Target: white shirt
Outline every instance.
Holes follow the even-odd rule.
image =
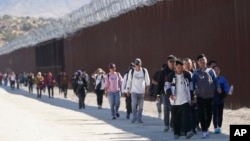
[[[173,101],[173,105],[181,105],[189,102],[190,95],[189,88],[187,85],[187,83],[185,79],[184,78],[183,74],[180,75],[176,74],[176,90],[175,94],[176,98],[174,102]]]
[[[94,75],[92,75],[92,78],[95,79],[95,89],[96,89],[97,84],[99,84],[100,82],[103,83],[101,84],[101,89],[100,90],[104,90],[105,87],[104,82],[105,82],[105,77],[104,74],[100,74],[100,75],[94,74]],[[102,81],[102,82],[101,81]]]
[[[10,79],[11,81],[15,81],[15,74],[11,74]]]
[[[123,78],[122,87],[122,93],[126,93],[127,92],[126,89],[127,77],[128,73],[126,73]]]
[[[128,91],[129,89],[130,93],[145,94],[146,86],[150,86],[150,80],[148,72],[146,68],[142,68],[141,67],[140,71],[136,71],[136,69],[134,69],[133,76],[132,78],[132,70],[129,71],[127,83],[126,90]],[[145,75],[144,77],[143,69],[145,70]]]

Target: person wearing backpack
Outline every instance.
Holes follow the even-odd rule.
[[[122,87],[122,92],[125,97],[126,109],[127,114],[126,115],[126,119],[130,119],[130,115],[132,112],[132,107],[131,103],[132,105],[131,101],[132,102],[131,98],[131,94],[127,94],[126,91],[126,87],[128,78],[128,74],[131,69],[134,69],[135,65],[133,62],[131,64],[130,62],[129,70],[126,71],[123,78]]]
[[[157,96],[158,100],[161,96],[161,95],[163,96],[164,114],[164,126],[165,124],[164,132],[168,132],[170,128],[171,126],[172,128],[172,117],[170,120],[171,106],[170,102],[169,97],[167,97],[165,90],[164,92],[164,87],[165,83],[167,80],[169,74],[174,71],[175,63],[177,58],[173,55],[169,55],[167,58],[166,66],[161,72],[160,77],[158,81],[158,85]]]
[[[217,76],[218,83],[219,83],[221,87],[222,93],[220,94],[216,92],[214,96],[213,103],[213,118],[214,132],[215,134],[219,134],[221,133],[221,129],[223,118],[223,112],[225,99],[227,96],[232,94],[233,90],[233,86],[229,87],[229,85],[226,79],[226,78],[221,75],[220,74],[220,67],[218,66],[214,66],[213,68]]]
[[[131,94],[132,104],[132,112],[133,116],[132,123],[136,122],[137,121],[139,123],[143,123],[142,118],[143,107],[144,101],[144,97],[146,94],[147,96],[149,92],[150,82],[150,78],[148,72],[146,68],[142,68],[142,63],[141,59],[137,58],[136,57],[135,64],[135,68],[130,70],[128,76],[127,85],[126,87],[128,96],[130,94]]]
[[[217,90],[218,93],[221,93],[221,89],[216,77],[216,75],[213,69],[209,68],[207,68],[207,58],[204,54],[200,54],[197,58],[197,62],[199,66],[199,70],[198,68],[194,73],[192,78],[194,90],[197,97],[198,110],[199,114],[199,119],[201,124],[202,132],[202,138],[206,138],[209,137],[208,129],[211,123],[212,118],[213,104],[213,99],[215,91]]]
[[[110,63],[112,64],[109,64],[109,69],[110,71],[107,75],[105,79],[105,96],[108,97],[109,102],[111,110],[111,115],[113,120],[114,120],[119,117],[120,117],[119,110],[120,105],[120,101],[121,93],[120,93],[122,82],[123,81],[122,77],[119,72],[116,71],[116,65],[114,63]]]
[[[105,73],[106,72],[102,70],[104,69],[98,68],[92,75],[92,77],[95,81],[94,86],[95,92],[97,96],[97,101],[98,109],[101,109],[102,107],[103,100],[104,90],[104,86],[105,80],[104,82],[105,76],[104,78]]]
[[[87,82],[84,76],[82,75],[81,75],[77,77],[76,86],[76,95],[77,95],[79,100],[78,105],[79,103],[79,109],[85,109],[85,101],[87,86]]]

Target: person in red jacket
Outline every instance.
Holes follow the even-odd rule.
[[[45,80],[46,85],[48,90],[49,98],[53,98],[54,96],[54,89],[53,89],[56,83],[56,82],[51,72],[48,72],[47,76]]]

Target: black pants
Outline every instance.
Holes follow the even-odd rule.
[[[223,115],[224,103],[220,104],[213,104],[213,120],[214,128],[218,128],[217,127],[221,128],[223,119]]]
[[[197,127],[199,126],[199,117],[197,104],[192,104],[194,105],[190,106],[190,113],[191,127],[194,132],[196,128]]]
[[[37,87],[37,97],[40,98],[41,98],[42,93],[42,89],[39,87]]]
[[[103,98],[104,90],[95,90],[97,97],[97,104],[98,106],[102,106],[103,102]]]
[[[84,110],[85,108],[85,99],[86,95],[85,92],[80,92],[82,93],[78,93],[79,103],[79,109],[83,108]]]
[[[131,96],[131,95],[128,96],[127,94],[125,97],[126,107],[127,111],[127,115],[130,115],[128,114],[132,113],[132,108],[131,101],[132,103]]]
[[[17,88],[18,90],[19,88],[19,82],[16,82]]]
[[[208,129],[211,123],[212,118],[213,102],[213,98],[204,99],[199,97],[197,99],[198,104],[199,118],[201,125],[202,131],[204,132],[208,131]]]
[[[33,83],[29,83],[28,89],[29,87],[29,93],[33,93]]]
[[[48,90],[49,98],[52,96],[53,99],[54,93],[53,86],[47,86]],[[52,95],[51,96],[51,94],[52,94]]]
[[[10,84],[11,88],[14,89],[15,87],[15,81],[12,81],[11,79]]]
[[[189,103],[186,103],[182,105],[173,105],[172,108],[172,117],[173,123],[174,135],[179,135],[179,136],[181,135],[181,131],[184,130],[185,134],[190,131],[191,131],[190,116],[190,108]]]
[[[67,92],[68,86],[66,85],[61,85],[61,89],[60,87],[62,93],[63,92],[64,93],[64,97],[67,97]]]

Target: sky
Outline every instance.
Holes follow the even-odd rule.
[[[93,0],[0,0],[0,16],[4,15],[21,16],[39,17],[52,18],[58,18],[63,16],[66,14],[70,13],[70,12],[79,8],[86,4],[88,4]]]

